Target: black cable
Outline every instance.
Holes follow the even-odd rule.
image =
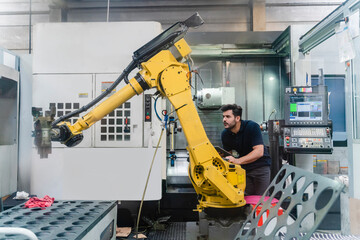
[[[52,127],[55,127],[58,123],[83,112],[86,111],[93,106],[103,99],[106,96],[115,89],[118,84],[125,78],[127,79],[128,74],[136,67],[136,62],[135,64],[133,60],[124,70],[121,75],[117,78],[115,82],[101,94],[89,103],[86,105],[72,112],[62,116],[56,120],[52,123]]]

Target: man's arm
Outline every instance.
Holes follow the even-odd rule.
[[[260,144],[260,145],[253,146],[253,150],[251,152],[244,156],[239,158],[235,158],[232,156],[225,157],[229,160],[230,163],[239,164],[247,164],[255,161],[262,157],[264,153],[264,145]]]

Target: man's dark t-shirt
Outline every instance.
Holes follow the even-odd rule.
[[[241,124],[239,132],[235,134],[229,130],[226,129],[222,132],[221,137],[224,149],[228,151],[234,150],[240,155],[236,158],[242,157],[248,154],[252,151],[254,146],[259,145],[264,145],[262,137],[260,128],[258,124],[250,120],[241,120]],[[247,164],[242,164],[241,167],[245,170],[251,170],[259,167],[266,166],[271,166],[271,160],[270,156],[266,147],[264,146],[264,156],[255,161],[251,163]]]

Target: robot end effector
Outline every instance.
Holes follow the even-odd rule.
[[[32,114],[34,118],[34,130],[32,134],[34,138],[34,143],[37,148],[40,158],[47,158],[52,151],[52,141],[58,141],[64,144],[68,147],[72,147],[77,145],[81,142],[83,138],[83,134],[81,132],[75,135],[73,135],[69,127],[70,125],[67,121],[55,126],[51,126],[54,120],[56,109],[54,106],[51,106],[49,111],[45,111],[45,115],[43,117],[42,109],[33,107],[32,110]]]

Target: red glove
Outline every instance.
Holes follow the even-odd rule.
[[[40,198],[34,197],[30,198],[25,204],[24,207],[27,208],[42,207],[40,208],[48,207],[52,205],[54,201],[54,198],[52,198],[47,195],[43,197],[45,198]]]

